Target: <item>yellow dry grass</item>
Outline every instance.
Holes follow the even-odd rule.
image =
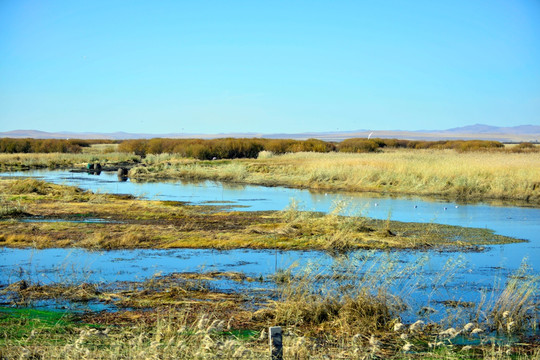
[[[72,154],[68,153],[30,153],[0,154],[0,169],[23,168],[63,168],[77,166],[84,167],[87,163],[92,162],[113,163],[138,161],[140,158],[137,156],[123,153],[107,152],[105,151],[101,152],[97,151],[93,153]]]
[[[257,159],[225,161],[200,161],[164,168],[154,164],[145,168],[135,168],[129,173],[133,178],[141,180],[160,178],[178,178],[209,179],[275,186],[275,185],[328,190],[363,191],[396,194],[434,195],[464,200],[474,200],[493,199],[526,201],[535,204],[540,203],[540,153],[484,152],[471,152],[459,153],[453,150],[388,150],[380,153],[362,153],[358,154],[336,153],[294,153]]]
[[[0,213],[0,218],[13,220],[0,222],[0,245],[12,247],[32,246],[39,248],[62,247],[80,247],[98,249],[141,248],[216,248],[317,249],[335,252],[344,252],[359,248],[398,248],[455,247],[466,248],[479,245],[514,242],[519,240],[494,234],[486,229],[473,229],[434,224],[403,223],[394,221],[384,221],[358,217],[345,217],[332,213],[326,215],[298,210],[294,206],[283,212],[255,212],[221,211],[209,206],[194,206],[173,202],[135,200],[131,197],[92,193],[69,186],[56,185],[33,179],[15,180],[0,180],[0,202],[6,210]],[[15,221],[21,217],[28,217],[38,220],[30,223]]]

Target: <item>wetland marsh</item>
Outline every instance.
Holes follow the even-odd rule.
[[[302,358],[342,353],[341,358],[437,356],[441,358],[507,357],[507,353],[528,358],[538,358],[538,287],[540,210],[533,206],[514,206],[508,202],[465,202],[463,198],[402,196],[276,187],[208,181],[164,180],[149,182],[118,181],[115,174],[104,172],[99,175],[76,172],[44,170],[1,174],[3,218],[0,223],[1,251],[1,299],[5,306],[1,320],[10,328],[1,350],[15,354],[23,348],[38,355],[42,350],[30,334],[53,335],[66,343],[56,346],[66,352],[88,351],[105,357],[103,347],[128,349],[117,344],[120,338],[144,338],[137,349],[148,356],[193,357],[205,341],[207,352],[199,353],[198,358],[219,357],[258,358],[266,354],[260,330],[279,323],[287,328],[286,354]],[[14,313],[9,304],[66,313],[68,335],[40,324],[39,315]],[[147,330],[146,334],[125,331],[134,323]],[[21,319],[34,327],[16,328]],[[246,337],[236,335],[235,331],[254,331]],[[393,331],[396,325],[403,323],[406,330]],[[199,335],[184,333],[189,329],[199,329]],[[416,331],[420,320],[425,324],[424,331]],[[175,351],[163,341],[174,343]],[[79,341],[79,348],[67,346]],[[452,328],[457,334],[443,333]]]

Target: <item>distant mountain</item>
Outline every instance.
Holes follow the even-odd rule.
[[[114,134],[90,133],[61,132],[54,133],[35,130],[13,130],[15,131],[1,132],[0,137],[13,138],[24,138],[47,139],[67,139],[71,138],[84,139],[115,139]]]
[[[487,133],[494,134],[498,133],[503,134],[540,134],[540,126],[528,125],[523,125],[511,127],[497,127],[488,125],[478,124],[467,126],[462,127],[454,128],[443,131],[446,132],[457,133],[478,134],[485,134]]]
[[[128,139],[144,139],[160,137],[185,137],[186,134],[155,134],[133,133],[122,132],[106,133],[83,132],[79,133],[73,132],[48,132],[33,130],[13,130],[15,131],[1,132],[0,137],[21,138],[53,139],[109,139],[113,140]]]
[[[11,131],[0,133],[0,137],[23,138],[36,138],[40,139],[51,138],[63,138],[63,136],[55,136],[59,134],[56,134],[42,131],[34,130],[13,130],[15,131]]]
[[[115,140],[132,139],[169,138],[196,138],[207,139],[229,137],[289,139],[302,139],[315,138],[330,141],[340,141],[350,138],[365,138],[370,137],[407,139],[412,140],[452,140],[463,139],[494,140],[504,142],[518,142],[531,141],[536,142],[540,141],[540,126],[526,125],[511,127],[498,127],[480,124],[442,130],[406,131],[366,130],[321,132],[287,133],[264,134],[260,133],[224,133],[216,134],[174,133],[164,134],[130,133],[125,132],[105,133],[85,132],[81,133],[67,132],[57,132],[53,133],[35,130],[17,130],[5,132],[0,132],[0,137],[54,139],[111,139]]]

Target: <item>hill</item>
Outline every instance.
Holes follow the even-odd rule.
[[[416,140],[469,140],[473,139],[488,140],[494,140],[504,142],[540,142],[540,126],[530,125],[523,125],[512,127],[498,127],[481,124],[473,125],[443,130],[402,131],[398,130],[391,131],[385,130],[363,130],[332,132],[281,133],[266,134],[258,133],[226,133],[214,134],[176,133],[160,134],[120,132],[108,133],[86,132],[48,132],[36,130],[19,130],[0,132],[0,137],[22,138],[57,139],[68,139],[72,138],[83,139],[138,139],[161,138],[201,138],[205,139],[231,137],[258,138],[279,138],[302,139],[315,138],[328,141],[341,141],[348,138],[368,137],[393,138]]]

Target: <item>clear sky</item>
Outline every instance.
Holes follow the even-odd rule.
[[[171,133],[288,132],[352,130],[362,129],[395,130],[444,129],[478,123],[499,126],[540,125],[540,0],[448,0],[264,1],[206,0],[182,1],[58,0],[50,1],[0,0],[0,130],[33,129],[45,131]]]

